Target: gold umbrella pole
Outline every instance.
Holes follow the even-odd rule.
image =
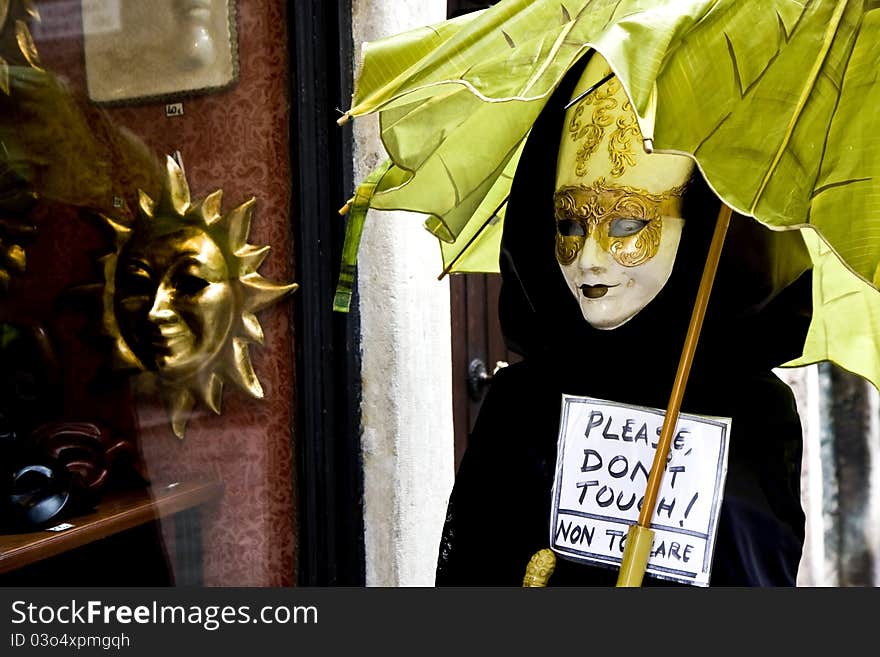
[[[617,587],[640,587],[643,578],[652,546],[654,533],[650,527],[666,461],[679,415],[680,408],[699,338],[708,302],[715,278],[732,212],[730,207],[722,203],[713,235],[681,356],[647,485],[644,499],[637,524],[631,526],[627,536],[626,545],[617,582]]]

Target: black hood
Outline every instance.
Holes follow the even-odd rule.
[[[596,330],[584,320],[576,300],[567,287],[555,257],[555,226],[553,204],[557,151],[565,114],[564,108],[583,69],[582,63],[569,73],[549,101],[530,134],[512,186],[503,233],[500,265],[503,281],[500,302],[500,322],[508,347],[533,363],[552,369],[562,382],[570,379],[572,392],[582,390],[582,380],[589,371],[606,383],[601,390],[580,394],[613,395],[614,400],[658,404],[654,394],[646,397],[647,388],[669,391],[682,348],[720,203],[697,171],[684,200],[685,227],[673,270],[667,285],[639,314],[614,330]],[[810,272],[805,272],[783,289],[771,280],[774,274],[767,258],[768,244],[779,237],[750,218],[734,215],[695,359],[692,381],[708,373],[768,370],[800,355],[810,319]]]

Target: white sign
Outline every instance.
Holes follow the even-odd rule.
[[[557,464],[551,504],[550,546],[561,556],[578,561],[620,567],[628,529],[638,518],[663,421],[665,411],[576,396],[563,395]],[[708,585],[723,489],[726,476],[730,419],[680,414],[669,452],[651,526],[655,536],[646,573],[658,577],[700,586]]]

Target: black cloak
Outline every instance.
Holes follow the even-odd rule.
[[[614,330],[596,330],[586,322],[565,283],[555,258],[553,204],[557,150],[565,114],[564,106],[583,69],[579,66],[566,77],[533,127],[514,180],[506,215],[500,264],[503,280],[500,302],[500,321],[507,345],[524,360],[498,372],[484,400],[456,478],[441,539],[436,585],[520,586],[530,556],[549,545],[549,522],[562,394],[582,395],[636,405],[666,408],[720,202],[697,173],[686,194],[684,208],[685,227],[671,277],[659,295],[629,322]],[[770,370],[800,353],[811,313],[809,271],[783,290],[774,289],[768,271],[762,271],[762,229],[753,220],[735,215],[682,406],[682,412],[732,418],[728,469],[710,585],[761,586],[794,586],[803,543],[805,519],[800,505],[801,427],[792,392]],[[548,585],[614,586],[618,571],[560,559]],[[670,583],[646,576],[644,586]]]

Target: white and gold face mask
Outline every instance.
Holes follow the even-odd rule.
[[[681,214],[683,194],[694,168],[693,162],[685,156],[645,153],[635,114],[618,80],[612,77],[567,111],[558,157],[554,203],[556,226],[556,256],[567,284],[576,299],[587,322],[599,329],[617,328],[632,318],[656,296],[666,283],[672,271],[683,225]],[[594,54],[576,88],[573,99],[605,77],[611,71],[602,56]]]

